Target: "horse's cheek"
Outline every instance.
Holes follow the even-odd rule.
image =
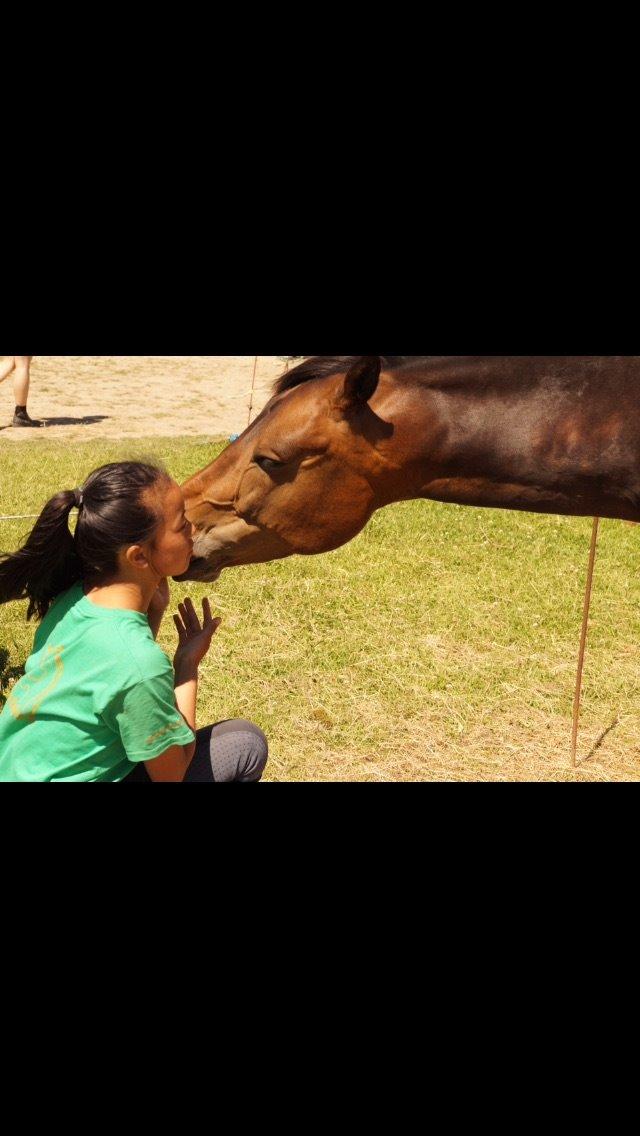
[[[250,469],[244,475],[240,483],[236,500],[236,508],[238,513],[247,524],[263,524],[262,518],[274,488],[263,473]]]
[[[301,480],[275,488],[265,496],[255,520],[267,530],[274,532],[299,552],[316,553],[338,547],[348,541],[359,532],[371,515],[373,494],[368,484],[355,477],[342,481],[329,479],[310,490],[310,486]]]

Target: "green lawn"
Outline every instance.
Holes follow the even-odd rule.
[[[575,773],[570,766],[571,714],[591,521],[471,509],[414,501],[381,511],[353,543],[331,554],[229,571],[213,586],[172,585],[174,599],[209,594],[224,622],[202,671],[199,723],[237,716],[253,718],[270,736],[269,781],[555,780],[640,780],[638,645],[640,641],[640,528],[608,521],[602,522],[585,677],[579,753],[586,760]],[[178,481],[208,463],[222,448],[205,439],[157,439],[125,444],[108,443],[0,445],[0,514],[34,513],[55,490],[77,486],[97,464],[127,457],[160,456]],[[0,606],[0,673],[5,689],[29,653],[34,627],[24,622],[25,603]],[[16,548],[31,522],[0,522],[0,549]],[[168,618],[160,643],[170,652],[175,632]]]

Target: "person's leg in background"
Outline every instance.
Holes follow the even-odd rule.
[[[0,364],[0,383],[9,377],[15,368],[15,357],[11,356],[5,356]]]
[[[18,356],[13,358],[15,366],[13,383],[16,406],[12,426],[29,427],[39,427],[41,423],[30,418],[27,412],[27,405],[30,381],[30,366],[33,357],[22,357]]]

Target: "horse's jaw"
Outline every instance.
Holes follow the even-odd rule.
[[[177,582],[188,581],[211,583],[218,579],[222,571],[227,568],[266,562],[287,557],[295,550],[276,534],[247,523],[238,516],[227,513],[210,526],[200,520],[194,533],[193,558],[186,573],[174,578]]]
[[[178,576],[173,576],[174,582],[179,582],[192,581],[202,583],[213,583],[220,577],[223,567],[216,568],[211,566],[202,558],[194,557],[191,562],[186,572]]]

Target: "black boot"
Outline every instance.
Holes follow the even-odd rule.
[[[12,423],[13,427],[42,427],[42,422],[38,420],[34,420],[29,417],[26,407],[16,407]]]

